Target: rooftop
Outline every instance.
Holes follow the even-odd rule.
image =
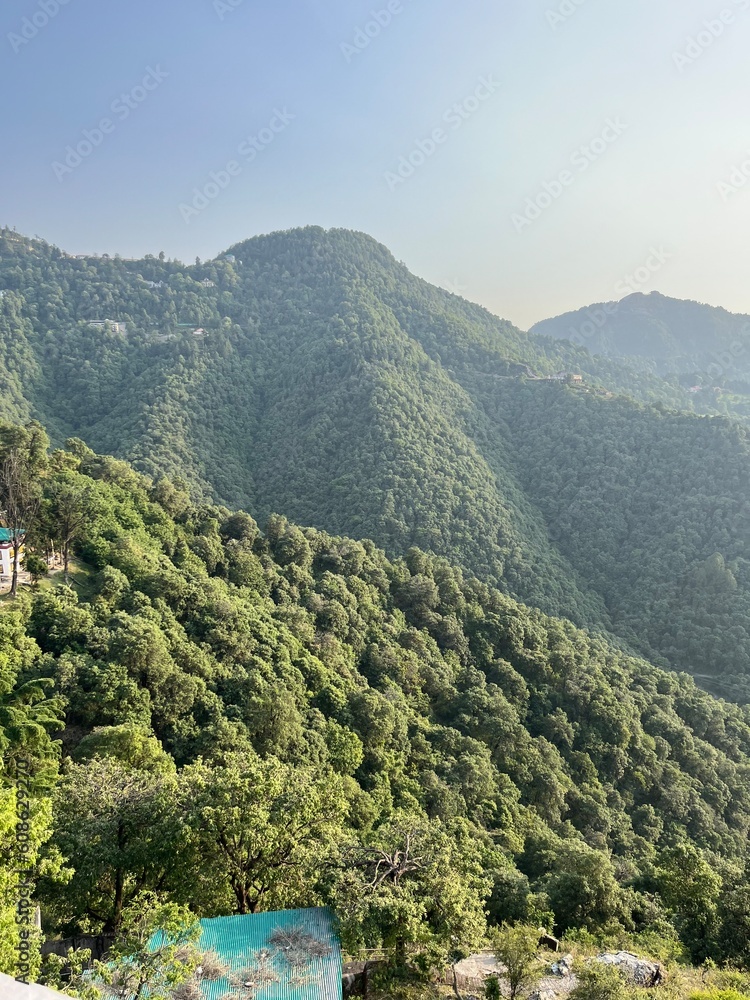
[[[5,528],[0,527],[0,544],[13,542],[14,537],[14,533],[11,529]],[[22,535],[23,533],[22,529],[21,531]]]
[[[223,977],[213,981],[202,981],[201,986],[206,1000],[218,1000],[239,984],[252,983],[252,996],[260,1000],[342,1000],[342,961],[340,943],[333,912],[326,908],[312,908],[201,920],[202,935],[198,944],[200,950],[216,952],[228,969]]]

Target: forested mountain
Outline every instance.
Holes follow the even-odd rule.
[[[532,329],[531,334],[566,340],[585,346],[590,353],[613,359],[627,358],[644,372],[649,371],[674,379],[697,396],[696,405],[702,409],[720,401],[726,411],[742,417],[750,416],[750,316],[733,314],[724,309],[695,302],[673,299],[655,292],[649,294],[635,293],[617,302],[600,303],[538,323]]]
[[[692,301],[674,299],[656,292],[634,293],[617,302],[600,303],[538,323],[531,331],[546,336],[570,339],[578,334],[582,340],[591,342],[592,353],[650,358],[665,363],[696,357],[712,359],[736,343],[747,349],[750,345],[750,316],[731,313],[724,309]],[[582,328],[588,319],[593,321],[596,331],[590,334]]]
[[[0,242],[0,373],[3,415],[11,419],[42,418],[58,443],[71,435],[132,461],[143,472],[183,478],[196,496],[246,508],[263,523],[273,511],[334,534],[371,539],[396,557],[414,545],[446,557],[516,599],[610,635],[664,664],[693,673],[730,696],[745,699],[750,668],[750,574],[748,570],[748,431],[743,423],[676,412],[701,396],[630,361],[593,357],[582,347],[524,333],[486,311],[417,279],[384,248],[362,234],[313,228],[249,240],[216,261],[188,266],[159,259],[71,259],[59,250],[5,231]],[[582,386],[535,378],[559,372],[585,375]]]
[[[148,480],[120,461],[95,455],[78,440],[45,459],[36,430],[31,466],[43,502],[28,543],[39,551],[63,545],[62,509],[85,510],[73,540],[79,563],[70,588],[55,580],[0,607],[0,755],[5,776],[31,773],[34,793],[24,874],[33,872],[47,932],[113,929],[149,890],[202,916],[326,902],[337,907],[349,949],[384,946],[396,955],[421,949],[436,965],[481,943],[486,927],[508,919],[608,934],[632,933],[647,947],[746,964],[750,890],[747,848],[750,825],[750,709],[715,701],[686,676],[662,671],[559,619],[530,610],[445,561],[415,549],[393,561],[374,545],[300,527],[274,515],[262,533],[251,516],[207,503],[194,504],[180,484]],[[12,838],[11,797],[0,783],[0,968],[8,967],[18,929],[11,916],[19,870]],[[371,880],[364,862],[368,850],[403,851],[404,840],[420,863],[402,880]],[[0,438],[23,450],[23,437],[2,432]]]

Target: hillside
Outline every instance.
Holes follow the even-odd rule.
[[[569,341],[582,345],[592,354],[612,359],[628,359],[642,369],[673,379],[696,396],[695,406],[706,413],[709,407],[723,404],[724,411],[742,417],[750,417],[750,317],[696,302],[679,300],[653,292],[632,294],[617,302],[600,303],[538,323],[531,330],[532,335]]]
[[[583,348],[527,335],[483,310],[413,277],[386,249],[362,234],[311,228],[246,241],[218,260],[189,266],[163,260],[71,259],[57,249],[4,232],[0,245],[0,357],[6,418],[41,418],[57,443],[75,435],[99,450],[126,458],[144,473],[184,478],[194,495],[248,509],[262,524],[273,511],[334,534],[371,538],[395,557],[414,545],[449,558],[514,598],[600,631],[677,670],[688,670],[730,696],[745,699],[750,668],[750,578],[745,553],[748,530],[748,435],[741,424],[671,412],[695,396],[654,372],[640,376],[628,361],[592,358]],[[579,387],[532,377],[560,372],[581,372],[587,381]],[[624,391],[641,397],[641,404],[616,396]]]
[[[49,581],[0,611],[0,750],[6,775],[17,777],[23,759],[34,779],[32,867],[48,933],[115,928],[144,892],[155,891],[201,916],[330,902],[342,916],[347,947],[421,948],[436,961],[481,943],[487,926],[514,919],[595,933],[631,935],[662,950],[743,963],[750,957],[735,928],[746,916],[750,815],[750,710],[716,701],[686,677],[665,672],[561,621],[524,607],[444,561],[415,550],[393,561],[373,545],[271,519],[263,534],[249,515],[191,500],[169,480],[149,481],[124,464],[72,442],[69,451],[34,458],[46,514],[34,530],[36,548],[60,547],[59,490],[85,497],[89,516],[77,533],[74,586]],[[406,833],[423,863],[401,881],[370,884],[361,862],[367,848],[398,850]],[[18,878],[12,844],[4,842],[0,879],[0,964],[16,930],[6,911]],[[0,836],[12,837],[3,811],[11,806],[0,785]],[[57,731],[58,748],[42,734]]]

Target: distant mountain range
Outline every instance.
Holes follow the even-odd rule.
[[[262,521],[273,511],[336,534],[373,539],[394,555],[416,546],[448,557],[522,601],[613,636],[657,662],[692,672],[735,698],[750,698],[750,508],[750,439],[747,426],[746,357],[718,373],[710,359],[741,344],[743,317],[658,296],[632,296],[606,315],[601,329],[577,344],[566,343],[569,328],[592,321],[597,307],[540,324],[527,334],[481,308],[416,278],[383,247],[362,233],[311,228],[247,240],[215,260],[188,266],[163,259],[72,258],[57,248],[4,231],[0,241],[0,417],[11,420],[41,419],[58,442],[80,436],[98,451],[125,457],[151,476],[183,477],[195,494],[245,508]]]
[[[723,380],[742,382],[750,392],[750,316],[733,314],[722,308],[667,297],[657,292],[632,294],[618,302],[600,303],[535,324],[530,333],[569,341],[585,346],[590,353],[619,358],[641,358],[656,361],[660,373],[697,374],[714,381]]]

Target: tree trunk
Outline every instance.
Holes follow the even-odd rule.
[[[249,911],[247,893],[246,888],[240,884],[235,884],[234,889],[237,902],[237,913],[241,915],[247,915]]]
[[[400,970],[405,970],[407,967],[407,957],[406,940],[404,936],[399,935],[396,939],[394,949],[396,965]]]
[[[64,582],[66,586],[69,584],[69,551],[70,549],[69,542],[66,540],[64,544]]]
[[[119,930],[121,922],[124,903],[124,873],[119,868],[116,874],[115,903],[113,926],[113,930],[115,933]]]
[[[10,598],[15,598],[17,594],[19,570],[20,552],[20,539],[14,539],[13,546],[13,561],[12,584],[10,594]]]
[[[463,1000],[458,988],[457,976],[456,965],[451,966],[453,978],[452,988],[458,1000]]]

